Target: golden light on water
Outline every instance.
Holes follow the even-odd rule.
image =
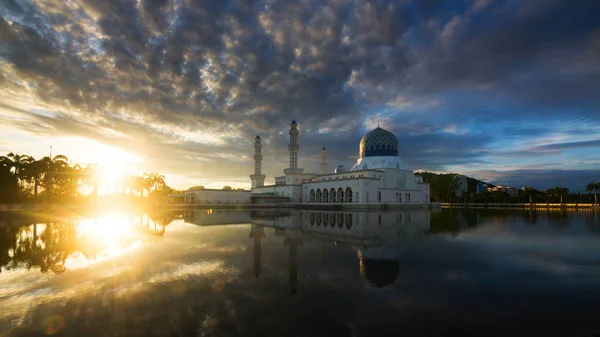
[[[74,269],[82,268],[94,263],[124,255],[139,248],[142,244],[142,237],[138,228],[140,224],[135,224],[133,219],[128,216],[120,214],[110,214],[106,215],[82,220],[77,224],[77,237],[81,247],[81,254],[72,257],[67,260],[67,269]]]

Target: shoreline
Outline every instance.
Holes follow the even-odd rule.
[[[534,204],[526,203],[480,203],[441,203],[442,208],[464,208],[491,209],[542,209],[540,210],[549,209],[600,209],[600,204],[595,205],[591,203],[566,203],[562,204],[558,203],[532,203]]]

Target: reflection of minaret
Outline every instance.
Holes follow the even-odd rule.
[[[327,172],[327,152],[325,147],[322,148],[321,157],[321,165],[320,163],[321,170],[321,174],[326,174]]]
[[[255,147],[254,162],[254,174],[250,176],[252,183],[252,188],[264,186],[265,175],[261,174],[262,153],[261,155],[262,144],[260,136],[256,135],[254,147]]]
[[[289,285],[291,294],[296,294],[298,286],[298,267],[297,254],[298,246],[302,245],[303,241],[301,237],[285,237],[284,244],[289,246]]]
[[[284,170],[285,175],[293,175],[302,174],[303,170],[298,168],[298,153],[299,149],[297,124],[295,120],[290,125],[290,129],[289,134],[290,138],[290,142],[288,146],[289,152],[289,168]]]
[[[261,240],[265,235],[264,231],[264,227],[260,225],[255,225],[253,224],[251,228],[251,232],[249,236],[254,239],[254,248],[253,252],[254,268],[254,276],[257,277],[260,275],[261,263],[262,254],[261,247]]]

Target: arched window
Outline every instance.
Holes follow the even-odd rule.
[[[321,203],[322,197],[322,193],[320,189],[317,189],[316,194],[316,201],[317,203]]]
[[[402,200],[402,194],[400,193],[398,194],[399,198],[399,201],[401,204]]]
[[[378,201],[381,202],[381,192],[379,192],[378,195]]]
[[[352,189],[349,187],[347,187],[345,194],[346,198],[346,202],[348,203],[352,203],[353,199],[352,201]]]
[[[314,189],[311,189],[310,194],[310,202],[313,202],[314,204],[315,200],[315,193]]]
[[[411,200],[411,195],[409,192],[408,197],[408,201],[410,204]]]
[[[335,189],[333,188],[331,188],[330,193],[330,199],[332,203],[338,202]]]
[[[327,189],[324,189],[323,192],[323,203],[327,203],[329,199],[329,194]]]
[[[339,203],[343,203],[344,201],[344,190],[340,187],[337,192],[337,196],[338,200]]]

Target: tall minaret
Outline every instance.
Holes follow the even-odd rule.
[[[288,146],[289,152],[289,168],[284,170],[285,175],[295,175],[303,173],[303,169],[298,169],[298,152],[299,148],[298,139],[298,135],[297,124],[295,120],[290,124],[290,129],[289,134],[290,138],[290,142]]]
[[[322,148],[321,157],[321,161],[320,165],[321,169],[321,174],[327,174],[327,154],[326,147],[324,147]]]
[[[261,174],[261,169],[262,155],[261,153],[262,145],[260,136],[257,135],[255,139],[254,148],[255,148],[254,161],[254,174],[250,176],[252,183],[252,188],[264,186],[265,175]]]

